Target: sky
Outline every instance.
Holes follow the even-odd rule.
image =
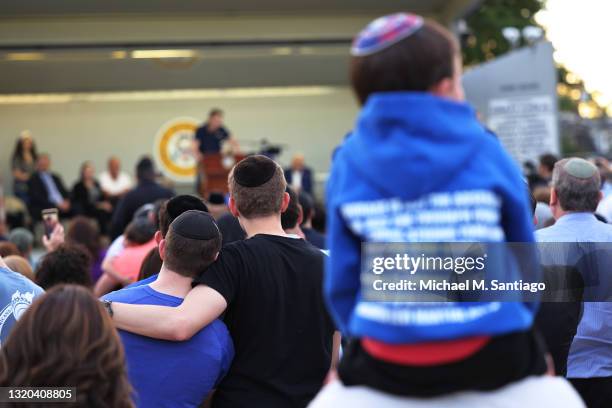
[[[555,48],[555,60],[582,78],[589,92],[597,91],[602,94],[599,102],[604,105],[612,104],[612,47],[610,41],[612,37],[612,0],[546,0],[546,9],[536,14],[536,20],[546,28],[548,39],[552,41]]]

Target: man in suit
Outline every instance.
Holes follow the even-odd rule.
[[[38,156],[37,163],[37,170],[28,181],[28,188],[30,199],[29,209],[32,217],[36,220],[41,220],[41,210],[49,208],[56,208],[60,211],[60,215],[66,218],[70,213],[71,207],[69,199],[69,195],[60,176],[50,171],[51,165],[50,155],[43,153]]]
[[[297,193],[304,191],[312,195],[312,172],[310,168],[305,165],[304,156],[299,153],[294,155],[291,164],[290,168],[285,169],[285,177],[288,185]]]

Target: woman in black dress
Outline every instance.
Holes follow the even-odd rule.
[[[95,179],[95,171],[91,162],[84,162],[81,167],[79,180],[73,187],[71,198],[72,204],[75,214],[82,215],[93,218],[98,222],[100,228],[100,232],[105,235],[107,231],[109,222],[112,214],[112,205],[105,199],[99,184]]]

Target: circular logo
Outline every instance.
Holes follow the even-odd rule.
[[[192,181],[196,175],[197,171],[197,163],[193,153],[193,144],[195,133],[200,121],[194,118],[188,117],[179,118],[173,119],[163,125],[159,130],[156,137],[154,156],[159,167],[166,176],[177,181]]]

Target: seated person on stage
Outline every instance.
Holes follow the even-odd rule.
[[[233,345],[226,326],[219,320],[213,320],[210,324],[200,330],[189,340],[182,342],[169,342],[120,331],[126,354],[129,379],[134,388],[136,402],[139,407],[170,406],[199,407],[228,371],[234,354]],[[156,280],[149,284],[139,284],[105,295],[104,300],[135,304],[159,305],[178,307],[191,289],[193,280],[217,258],[221,245],[221,235],[211,215],[201,211],[189,210],[174,220],[166,236],[159,244],[159,250],[163,263]]]
[[[285,169],[285,175],[288,185],[294,189],[298,193],[304,191],[312,195],[313,182],[312,177],[312,170],[305,165],[305,160],[303,154],[297,154],[293,157],[290,168]]]
[[[130,175],[125,172],[121,171],[121,163],[119,159],[113,156],[108,161],[107,166],[107,170],[100,174],[99,179],[100,186],[106,198],[114,204],[132,188],[133,184]]]
[[[96,220],[102,234],[106,235],[107,228],[112,214],[112,206],[110,202],[106,200],[102,192],[101,187],[95,177],[95,170],[92,163],[88,161],[82,164],[80,173],[80,177],[73,187],[71,197],[72,208],[75,215],[82,215]]]
[[[69,215],[71,209],[71,205],[69,199],[69,193],[59,175],[56,174],[51,171],[51,163],[50,156],[45,153],[38,155],[36,172],[30,178],[28,182],[29,208],[32,217],[37,220],[41,220],[41,211],[48,208],[58,208],[61,216],[65,217]]]

